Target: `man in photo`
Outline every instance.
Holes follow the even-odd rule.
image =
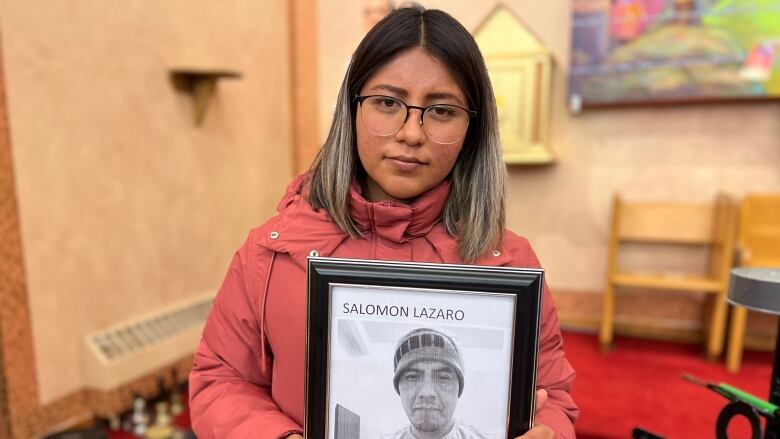
[[[399,341],[395,350],[393,383],[396,391],[399,395],[410,424],[390,435],[382,436],[386,439],[493,439],[492,435],[486,435],[475,428],[464,424],[453,416],[464,387],[464,363],[461,349],[451,337],[439,331],[428,328],[418,328],[404,335]]]

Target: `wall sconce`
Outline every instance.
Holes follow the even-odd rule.
[[[176,90],[191,94],[193,98],[194,110],[194,116],[196,127],[201,125],[212,99],[216,92],[217,80],[224,78],[233,79],[238,79],[242,77],[241,73],[227,70],[204,70],[184,68],[170,69],[170,78],[173,85]]]

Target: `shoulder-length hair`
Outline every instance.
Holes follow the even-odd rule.
[[[357,105],[355,98],[374,73],[406,49],[421,48],[447,66],[466,97],[469,108],[479,112],[470,124],[460,153],[450,174],[451,188],[444,210],[442,220],[448,233],[456,238],[461,259],[471,262],[500,247],[505,223],[505,186],[506,168],[501,156],[495,99],[483,58],[473,37],[462,25],[444,11],[416,8],[403,8],[395,11],[377,24],[364,38],[356,50],[341,86],[333,120],[327,139],[312,166],[309,200],[312,207],[325,209],[337,226],[352,237],[360,237],[361,233],[349,215],[349,186],[352,180],[363,178],[365,174],[357,154],[355,128]]]

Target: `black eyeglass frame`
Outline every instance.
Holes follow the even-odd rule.
[[[478,115],[478,111],[469,109],[453,104],[443,104],[441,103],[429,105],[425,107],[410,105],[398,98],[392,96],[382,95],[355,95],[354,100],[362,107],[364,101],[369,98],[375,97],[388,98],[400,102],[406,109],[406,114],[404,120],[395,132],[387,134],[387,137],[396,133],[407,123],[410,113],[410,109],[417,109],[421,111],[420,116],[420,125],[424,127],[424,115],[427,110],[434,107],[446,106],[458,108],[466,112],[470,120]],[[456,143],[459,139],[452,143]]]

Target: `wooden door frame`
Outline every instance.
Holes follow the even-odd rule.
[[[292,80],[292,118],[291,122],[292,136],[293,172],[297,174],[307,170],[320,149],[319,130],[318,58],[317,17],[317,0],[290,0],[290,52]]]

